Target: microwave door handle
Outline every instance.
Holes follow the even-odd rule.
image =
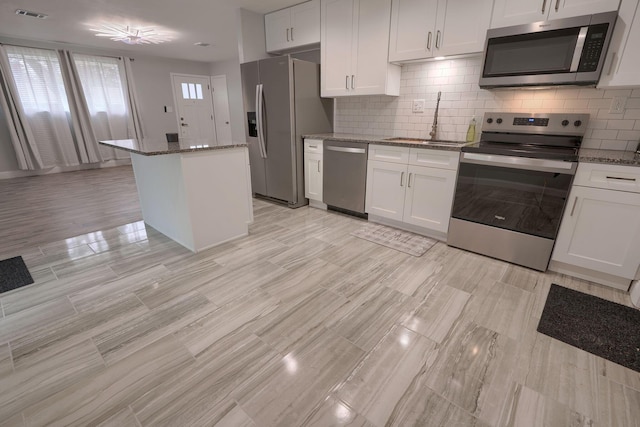
[[[580,60],[583,50],[586,39],[586,36],[588,31],[588,27],[581,27],[579,32],[577,41],[572,60],[570,68],[570,72],[577,72],[580,62]]]

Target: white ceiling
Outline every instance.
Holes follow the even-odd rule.
[[[301,0],[0,0],[0,35],[23,39],[60,42],[156,56],[211,62],[236,58],[238,54],[236,12],[239,7],[261,13],[269,12],[301,2]],[[130,25],[143,24],[154,27],[162,27],[175,33],[175,40],[158,45],[131,45],[96,37],[89,29],[91,25],[102,21]],[[15,15],[16,8],[50,15],[45,19],[40,19]],[[211,43],[209,47],[193,46],[197,42]]]

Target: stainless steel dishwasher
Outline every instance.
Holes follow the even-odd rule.
[[[323,144],[323,202],[331,208],[348,211],[363,216],[365,215],[365,201],[368,143],[344,141],[329,141],[325,140]]]

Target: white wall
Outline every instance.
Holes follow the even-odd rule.
[[[431,129],[438,91],[442,91],[438,123],[438,135],[440,139],[464,140],[470,118],[475,115],[481,128],[481,118],[486,111],[529,112],[538,113],[550,112],[557,113],[567,112],[589,113],[591,117],[583,142],[582,147],[634,151],[640,139],[640,89],[606,90],[591,88],[561,88],[545,90],[484,90],[479,88],[478,83],[481,67],[481,57],[438,61],[403,65],[402,69],[400,97],[376,96],[337,98],[335,132],[387,136],[428,138]],[[627,97],[626,112],[622,114],[610,114],[609,109],[614,96]],[[425,113],[411,113],[412,99],[426,99]]]
[[[238,27],[238,42],[239,62],[244,63],[266,58],[271,57],[266,52],[265,34],[264,19],[264,15],[240,8],[237,15]]]
[[[210,76],[210,65],[206,63],[150,57],[136,57],[132,66],[137,92],[140,102],[140,106],[145,135],[149,137],[165,138],[165,134],[178,132],[178,125],[172,91],[172,83],[170,73],[177,73]],[[174,111],[169,113],[164,113],[164,106],[172,106]]]
[[[240,71],[240,65],[238,59],[234,59],[228,61],[211,63],[210,72],[211,76],[220,75],[226,75],[229,104],[232,136],[232,141],[237,142],[246,143],[246,138],[244,124],[245,117],[244,114],[241,76]]]

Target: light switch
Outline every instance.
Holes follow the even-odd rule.
[[[164,110],[166,113],[170,113],[173,112],[173,107],[171,106],[164,106]]]
[[[424,112],[425,104],[425,100],[423,99],[414,99],[412,105],[412,112],[415,113],[422,113]]]

